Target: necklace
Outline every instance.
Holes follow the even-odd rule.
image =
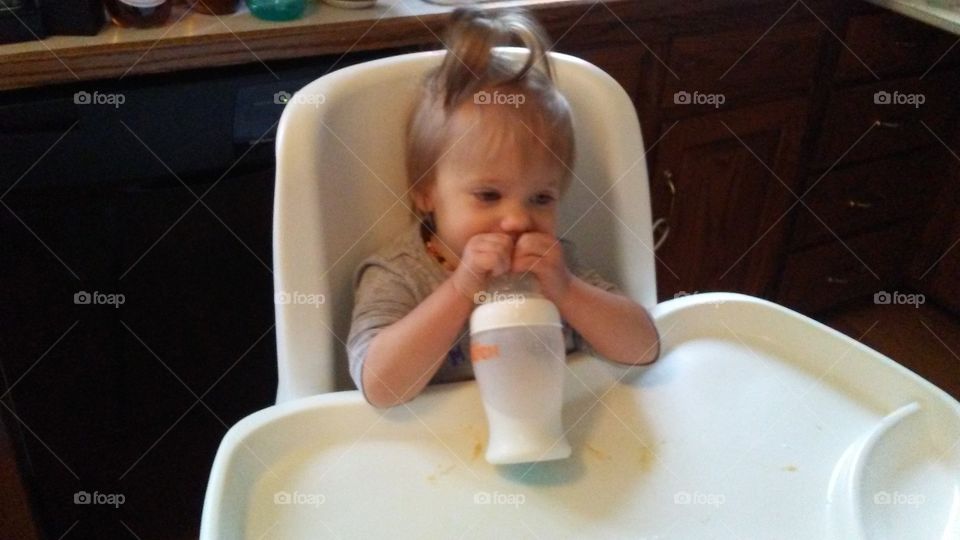
[[[456,269],[456,265],[449,261],[443,256],[433,242],[433,236],[425,242],[425,246],[428,253],[433,256],[436,261],[446,270],[452,272]]]

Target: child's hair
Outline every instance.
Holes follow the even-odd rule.
[[[482,119],[493,119],[478,130],[488,144],[485,148],[495,151],[506,144],[529,148],[535,157],[550,160],[562,168],[561,192],[568,186],[574,158],[574,137],[569,104],[553,83],[553,70],[546,53],[549,46],[543,30],[537,22],[520,10],[491,14],[472,8],[462,8],[453,12],[446,39],[447,52],[441,65],[428,74],[414,105],[407,127],[406,157],[408,182],[413,193],[429,188],[435,182],[437,162],[452,144],[450,119],[460,106],[471,103],[488,105],[473,108]],[[510,45],[518,40],[531,52],[521,67],[494,51],[494,47]]]

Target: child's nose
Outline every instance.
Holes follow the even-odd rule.
[[[507,209],[501,220],[501,229],[506,233],[511,234],[515,237],[521,233],[528,232],[531,228],[533,223],[532,218],[527,210],[520,205],[514,205]]]

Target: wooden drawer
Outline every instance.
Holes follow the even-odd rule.
[[[949,135],[948,129],[957,109],[957,73],[950,73],[935,77],[903,79],[861,86],[834,92],[830,99],[822,127],[817,151],[816,166],[822,170],[831,167],[839,160],[847,163],[872,158],[886,157],[890,154],[928,145],[941,145],[940,139],[946,140]]]
[[[778,302],[804,313],[814,313],[854,298],[869,296],[897,284],[905,265],[906,242],[915,231],[914,223],[906,222],[893,227],[851,238],[842,243],[835,241],[790,255],[785,265],[777,298]]]
[[[843,42],[846,46],[842,47],[834,78],[839,81],[858,81],[875,80],[877,75],[899,77],[911,75],[922,75],[932,68],[939,69],[959,64],[960,60],[960,48],[954,47],[957,37],[892,12],[877,12],[850,17]]]
[[[872,161],[833,171],[824,177],[815,176],[810,179],[809,193],[804,196],[806,206],[800,205],[793,240],[793,246],[801,246],[836,236],[843,238],[858,231],[924,214],[931,195],[938,188],[945,174],[942,151],[937,147],[916,152],[897,158]]]
[[[775,27],[758,42],[763,30],[753,29],[680,37],[671,43],[666,63],[670,70],[665,73],[661,104],[665,107],[680,107],[690,111],[715,111],[718,107],[711,103],[696,103],[696,96],[722,95],[725,104],[744,97],[768,95],[776,97],[807,92],[811,87],[817,64],[818,39],[823,28],[817,22],[802,22]],[[683,100],[682,93],[689,95],[691,100]]]

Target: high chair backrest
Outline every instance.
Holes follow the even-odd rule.
[[[416,90],[427,70],[440,64],[444,50],[401,55],[359,64],[325,75],[297,92],[286,105],[278,128],[274,226],[274,280],[279,381],[277,403],[333,390],[347,379],[345,343],[349,331],[353,301],[352,276],[361,260],[392,239],[412,218],[412,203],[406,193],[404,146],[405,123]],[[558,86],[573,107],[577,160],[570,188],[563,198],[558,234],[575,242],[577,259],[619,286],[629,296],[648,308],[657,303],[647,169],[637,116],[627,93],[609,76],[591,64],[567,55],[551,53]],[[528,54],[525,49],[503,48],[501,52],[519,59]]]

